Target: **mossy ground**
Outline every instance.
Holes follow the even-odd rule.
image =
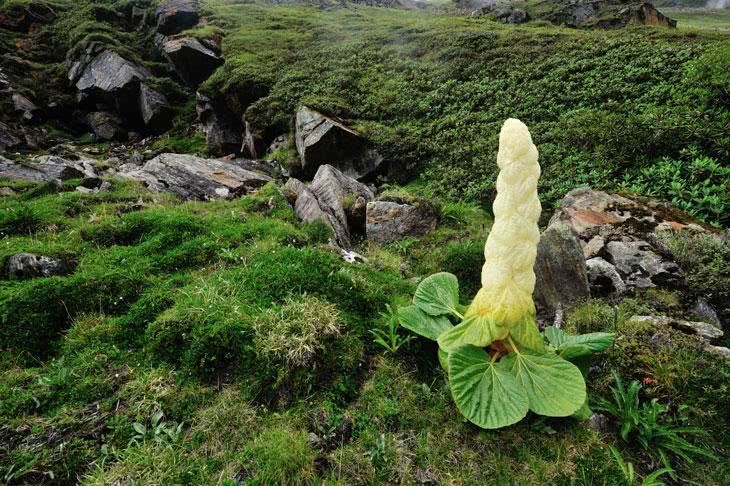
[[[407,302],[415,288],[411,278],[443,269],[459,273],[465,301],[478,283],[482,243],[489,230],[489,217],[482,209],[466,204],[440,203],[441,227],[422,238],[401,241],[382,248],[361,246],[369,264],[347,264],[327,244],[321,228],[300,224],[274,185],[241,200],[185,203],[166,195],[149,193],[131,183],[115,181],[111,192],[89,195],[16,183],[17,196],[3,199],[4,214],[21,212],[34,226],[17,225],[2,240],[0,260],[22,250],[62,258],[73,270],[70,275],[29,280],[2,279],[0,289],[1,340],[4,351],[0,366],[0,474],[10,484],[282,484],[347,484],[412,483],[429,479],[452,484],[618,484],[622,480],[607,445],[618,444],[643,475],[655,466],[650,458],[610,434],[600,435],[574,419],[543,419],[533,416],[515,427],[485,432],[465,422],[454,406],[432,343],[417,339],[392,356],[374,344],[368,330],[385,325],[386,304],[397,306]],[[649,384],[645,398],[656,397],[673,406],[688,405],[692,422],[712,432],[701,441],[721,456],[728,451],[726,413],[730,367],[720,358],[701,352],[698,342],[678,332],[627,325],[626,318],[650,305],[672,307],[677,303],[670,295],[651,294],[616,306],[598,300],[585,303],[567,316],[566,325],[573,331],[617,330],[616,347],[598,358],[589,378],[592,396],[607,396],[611,369]],[[698,466],[676,463],[682,478],[720,485],[728,472],[725,463],[707,462]],[[418,185],[387,190],[392,197],[424,193]]]

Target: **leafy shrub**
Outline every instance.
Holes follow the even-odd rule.
[[[717,160],[697,154],[694,150],[688,154],[692,159],[688,161],[663,158],[658,162],[642,169],[638,174],[626,176],[623,187],[635,192],[671,201],[676,206],[701,220],[717,224],[730,208],[730,167],[721,166]]]

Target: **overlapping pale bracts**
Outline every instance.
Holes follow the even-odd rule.
[[[534,326],[535,307],[532,298],[535,282],[534,266],[540,234],[537,223],[541,212],[541,207],[537,193],[537,184],[540,174],[537,149],[533,143],[528,129],[520,120],[508,119],[502,127],[497,161],[500,171],[497,181],[498,194],[493,206],[495,221],[485,245],[485,261],[482,272],[482,287],[464,316],[464,322],[441,340],[442,347],[446,349],[465,344],[485,346],[497,339],[505,339],[513,328],[520,326]]]

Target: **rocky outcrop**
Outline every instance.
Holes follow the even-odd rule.
[[[62,275],[66,273],[65,265],[60,261],[46,256],[42,256],[29,253],[20,253],[11,256],[6,263],[5,272],[8,276],[21,279],[39,277],[46,277],[56,275]]]
[[[38,111],[38,107],[34,103],[24,96],[14,92],[11,97],[14,112],[18,116],[19,120],[26,123],[32,121],[36,112]]]
[[[587,273],[592,295],[598,297],[604,297],[612,295],[620,295],[626,292],[626,285],[615,267],[600,257],[591,258],[586,261]]]
[[[6,179],[39,183],[57,179],[64,180],[96,176],[92,161],[84,159],[73,161],[67,160],[57,156],[49,155],[34,158],[29,161],[17,162],[0,157],[0,179]]]
[[[682,281],[680,270],[678,265],[665,256],[660,256],[647,241],[637,240],[628,241],[611,241],[606,246],[606,254],[628,287],[639,288],[666,287],[677,287],[681,285]]]
[[[296,179],[290,179],[285,186],[284,193],[290,200],[294,199],[294,206],[297,216],[302,220],[309,223],[319,220],[324,222],[333,230],[335,241],[340,247],[347,248],[351,247],[353,234],[364,227],[366,206],[368,202],[374,200],[374,194],[368,187],[329,165],[322,165],[318,170],[312,182],[308,187]]]
[[[654,5],[648,2],[644,2],[639,5],[634,5],[623,9],[619,11],[619,17],[625,19],[628,24],[636,24],[649,25],[673,28],[677,26],[677,21],[666,16],[657,10]]]
[[[431,204],[424,200],[420,200],[412,204],[403,203],[396,201],[381,200],[367,203],[366,212],[366,234],[368,240],[381,244],[386,244],[410,236],[420,236],[436,228],[438,221],[438,214]]]
[[[535,302],[539,312],[552,317],[559,308],[565,309],[590,294],[586,265],[581,246],[570,227],[559,222],[548,227],[541,235],[537,250],[537,255],[534,268],[536,277],[536,283],[534,293]]]
[[[528,22],[530,19],[530,15],[524,10],[513,5],[499,3],[495,0],[487,2],[482,6],[472,11],[471,16],[474,17],[487,17],[508,24],[522,24]]]
[[[195,88],[208,78],[224,62],[222,58],[218,57],[214,51],[205,46],[195,38],[187,37],[186,38],[176,39],[165,41],[162,47],[163,53],[185,84],[192,88]]]
[[[361,135],[337,121],[307,107],[301,107],[296,114],[296,146],[300,157],[302,178],[311,179],[322,165],[331,165],[347,175],[356,179],[362,179],[374,172],[382,162],[382,157],[370,147],[368,142]]]
[[[166,0],[158,9],[156,13],[157,24],[156,31],[163,35],[173,35],[193,27],[199,23],[199,4],[197,0]]]
[[[243,126],[241,118],[232,112],[225,100],[210,97],[198,92],[197,97],[196,111],[206,133],[206,140],[209,152],[214,155],[221,156],[236,153],[241,149]]]
[[[175,193],[188,200],[228,199],[238,197],[251,192],[273,180],[271,176],[261,171],[261,164],[244,160],[233,160],[209,159],[183,154],[162,154],[145,163],[141,168],[134,167],[121,172],[122,176],[141,181],[153,191]]]

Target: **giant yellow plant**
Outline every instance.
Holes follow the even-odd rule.
[[[535,282],[534,265],[540,236],[537,222],[541,212],[537,191],[540,169],[537,150],[525,125],[517,119],[508,119],[502,128],[497,162],[500,170],[497,182],[498,194],[493,206],[495,220],[485,246],[485,262],[482,269],[482,287],[464,312],[459,303],[458,280],[449,273],[438,273],[423,280],[414,294],[414,305],[399,309],[398,314],[403,326],[425,337],[438,341],[441,364],[448,371],[452,394],[458,408],[470,421],[484,428],[502,427],[520,421],[529,411],[548,416],[568,416],[581,410],[583,417],[588,412],[584,379],[580,371],[570,360],[581,359],[610,345],[614,339],[611,334],[597,333],[581,336],[568,336],[559,329],[549,328],[541,335],[535,322],[535,308],[532,298]],[[453,326],[452,319],[459,319],[459,323]]]

